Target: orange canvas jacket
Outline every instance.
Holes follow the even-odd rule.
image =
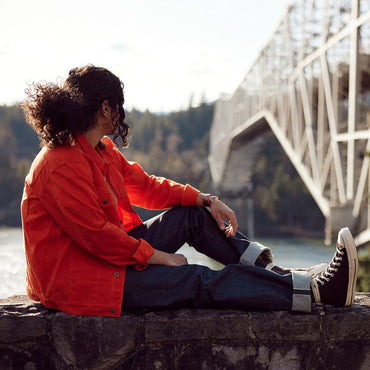
[[[131,265],[138,269],[146,269],[148,258],[154,253],[154,249],[145,240],[132,238],[125,232],[142,223],[131,205],[152,209],[164,209],[179,205],[185,206],[195,204],[199,191],[188,185],[183,185],[160,177],[150,176],[136,163],[128,162],[107,137],[103,138],[104,149],[92,147],[82,134],[73,145],[67,145],[51,149],[43,148],[35,159],[26,178],[21,208],[27,265],[27,293],[30,298],[39,301],[47,307],[57,309],[70,314],[120,317],[125,277],[125,267]]]

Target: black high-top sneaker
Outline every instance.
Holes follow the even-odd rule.
[[[352,305],[354,301],[358,268],[358,260],[356,246],[349,228],[344,228],[339,231],[338,236],[336,252],[326,269],[320,274],[311,279],[311,287],[316,303],[321,302],[337,306],[347,306]]]

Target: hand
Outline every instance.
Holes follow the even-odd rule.
[[[188,264],[188,262],[185,256],[181,254],[172,254],[164,252],[157,250],[156,249],[154,253],[147,261],[148,264],[157,264],[171,266],[179,266]]]
[[[211,205],[210,210],[211,208],[211,213],[213,217],[217,223],[220,229],[225,232],[226,237],[235,236],[238,226],[237,219],[234,211],[221,201],[219,200],[214,200]],[[223,220],[226,219],[230,224],[226,227]]]

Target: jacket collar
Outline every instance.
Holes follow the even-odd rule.
[[[76,139],[76,143],[78,147],[90,157],[96,164],[99,168],[105,177],[108,169],[108,164],[105,158],[104,157],[104,150],[101,150],[98,146],[95,148],[91,145],[85,137],[84,135],[79,135]]]

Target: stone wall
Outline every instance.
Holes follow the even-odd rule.
[[[323,305],[314,308],[312,314],[302,314],[287,312],[246,312],[234,310],[217,310],[187,309],[160,312],[126,313],[119,318],[72,316],[59,312],[48,310],[24,296],[17,296],[0,301],[0,370],[23,369],[27,370],[44,369],[193,369],[339,369],[370,369],[370,293],[358,293],[353,307],[339,308]]]

